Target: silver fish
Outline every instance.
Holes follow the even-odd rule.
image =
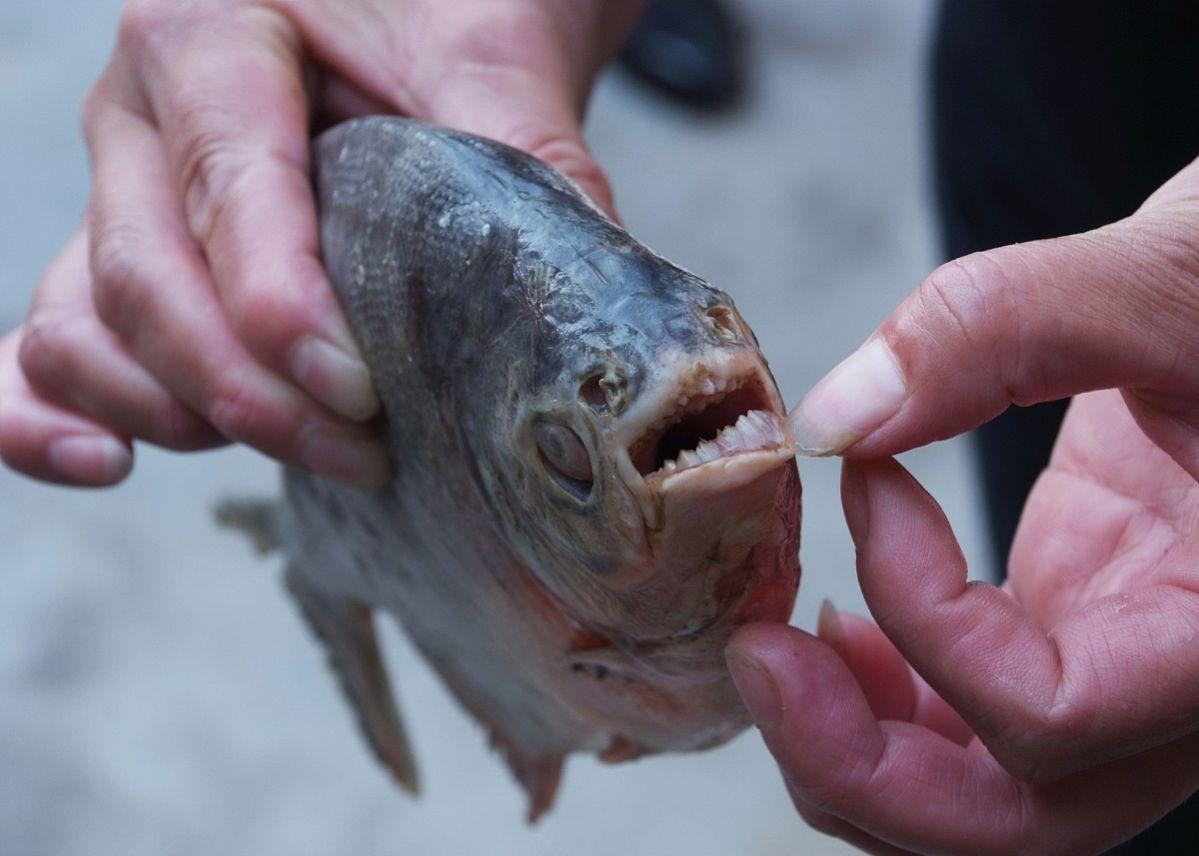
[[[368,118],[341,125],[317,139],[315,158],[324,261],[383,401],[382,428],[397,471],[389,487],[371,496],[297,471],[285,472],[285,498],[271,511],[232,504],[223,514],[283,549],[288,586],[322,641],[372,747],[400,784],[415,791],[417,772],[375,639],[373,611],[391,613],[466,709],[486,728],[528,794],[530,821],[551,806],[567,753],[588,751],[614,763],[650,753],[704,749],[726,742],[750,723],[723,664],[723,648],[734,629],[747,621],[787,621],[798,584],[800,487],[780,396],[755,339],[727,295],[649,251],[591,205],[570,181],[537,160],[493,141],[397,118]]]

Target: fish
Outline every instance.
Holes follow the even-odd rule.
[[[751,724],[724,664],[723,649],[734,630],[747,622],[789,620],[799,581],[800,483],[782,398],[757,341],[728,295],[647,249],[591,203],[571,181],[534,157],[488,139],[399,117],[367,117],[338,125],[315,139],[313,157],[323,262],[372,375],[383,408],[379,428],[395,466],[388,486],[370,494],[289,468],[276,505],[229,504],[220,515],[284,554],[286,585],[320,641],[374,753],[400,786],[416,792],[418,772],[376,635],[375,614],[390,614],[464,708],[481,724],[527,794],[529,823],[552,806],[567,755],[588,752],[609,763],[719,746]]]

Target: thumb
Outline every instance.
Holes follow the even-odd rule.
[[[526,68],[492,67],[462,74],[452,79],[434,103],[432,121],[502,142],[540,159],[570,179],[609,217],[617,219],[611,187],[606,175],[591,154],[582,136],[579,100],[560,76],[536,74]]]
[[[1028,405],[1099,389],[1118,388],[1168,404],[1186,417],[1199,416],[1199,408],[1190,407],[1199,392],[1199,208],[1185,201],[1143,210],[1128,220],[1085,234],[1001,248],[952,261],[938,269],[888,317],[868,341],[815,386],[790,415],[798,445],[809,454],[843,454],[854,457],[886,456],[967,431],[998,415],[1011,404]]]

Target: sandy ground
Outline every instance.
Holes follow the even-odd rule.
[[[183,458],[142,449],[135,476],[112,492],[82,493],[40,486],[0,471],[0,853],[16,856],[136,854],[687,854],[840,853],[849,848],[809,831],[793,813],[768,755],[752,732],[717,751],[608,769],[582,757],[571,761],[557,808],[535,831],[522,825],[522,797],[473,725],[396,633],[387,632],[388,652],[425,776],[426,794],[413,803],[394,791],[362,746],[314,644],[278,585],[278,568],[211,524],[210,509],[222,495],[269,493],[276,480],[272,464],[243,449]],[[740,0],[752,37],[755,88],[743,111],[705,120],[667,106],[613,73],[602,81],[590,119],[590,139],[613,177],[626,223],[647,243],[732,293],[760,338],[790,402],[859,342],[935,262],[926,176],[923,65],[929,3],[924,0],[878,0],[857,4],[805,0]],[[72,227],[85,199],[88,173],[75,118],[82,98],[109,51],[118,4],[115,0],[8,1],[0,15],[0,328],[18,323],[39,271]],[[805,461],[804,580],[795,621],[810,628],[822,597],[860,610],[851,547],[837,500],[838,465]],[[970,558],[982,557],[982,533],[967,446],[957,440],[914,453],[905,459],[945,506]]]

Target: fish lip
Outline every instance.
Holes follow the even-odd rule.
[[[698,359],[692,354],[680,351],[667,357],[659,367],[659,375],[669,381],[646,386],[642,395],[606,433],[605,442],[612,453],[620,479],[640,503],[648,531],[662,528],[662,496],[689,487],[715,491],[736,485],[719,475],[741,470],[743,475],[760,474],[795,457],[795,445],[786,422],[783,400],[760,352],[746,348],[711,352]],[[774,441],[755,447],[747,447],[697,465],[666,472],[646,460],[646,446],[659,441],[685,417],[718,405],[735,394],[744,396],[745,410],[756,410],[773,425]],[[729,412],[733,423],[743,410],[735,406]]]
[[[686,490],[694,490],[707,493],[716,493],[737,488],[750,482],[793,459],[797,455],[793,443],[778,443],[725,455],[708,462],[671,473],[650,475],[646,485],[664,495],[673,495]]]

